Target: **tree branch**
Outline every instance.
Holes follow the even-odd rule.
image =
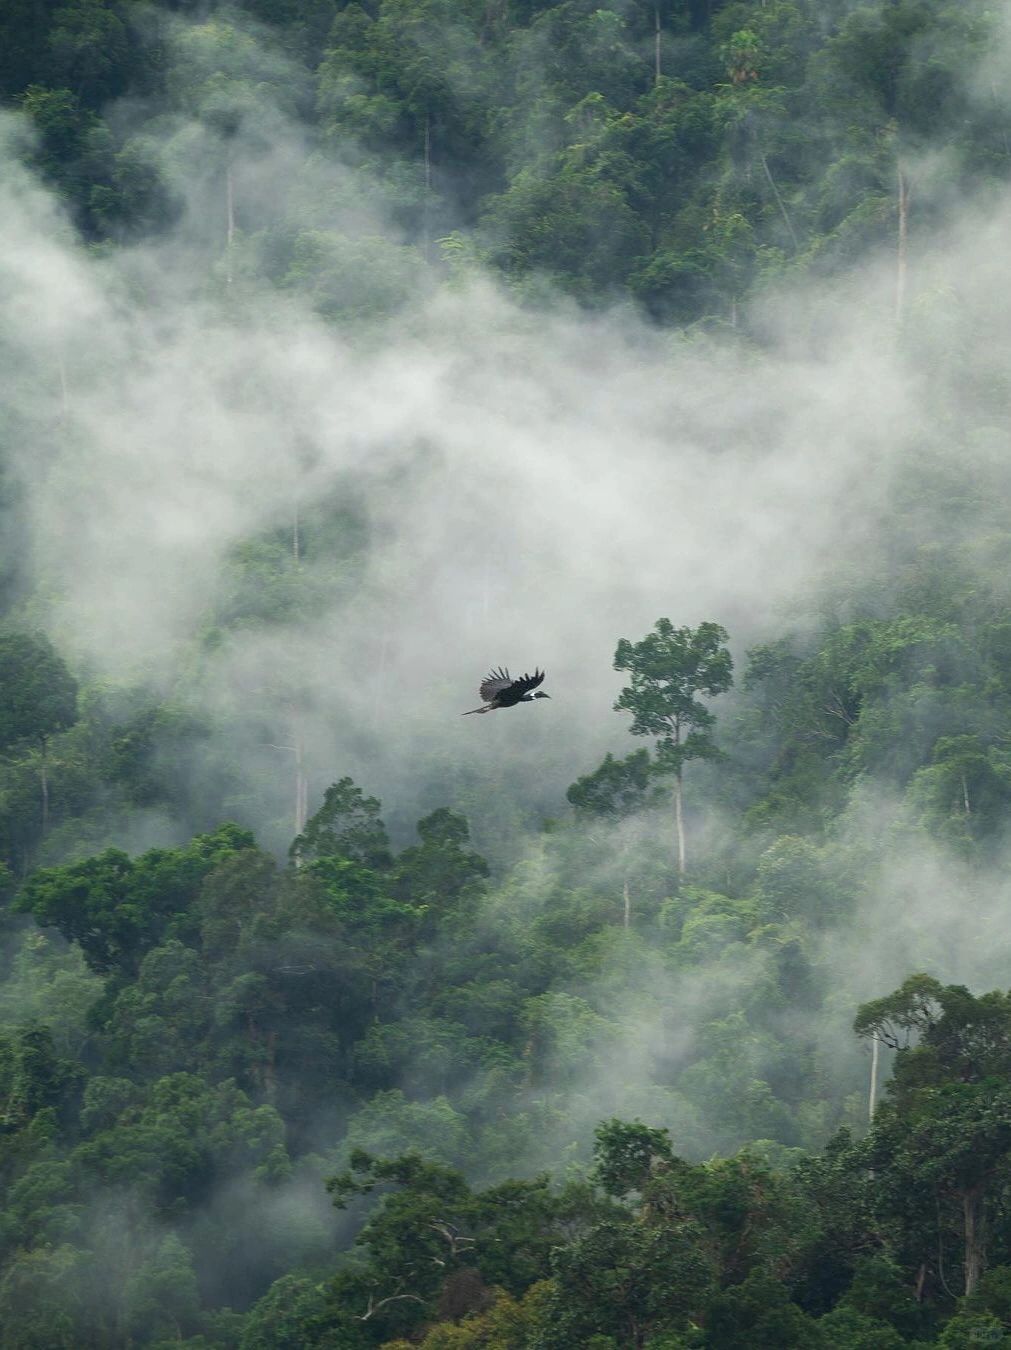
[[[408,1294],[394,1294],[375,1302],[374,1297],[370,1293],[368,1307],[365,1313],[360,1316],[358,1320],[365,1321],[384,1306],[395,1301],[409,1300],[424,1304],[425,1300],[416,1295]]]

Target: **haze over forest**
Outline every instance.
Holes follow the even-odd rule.
[[[0,1350],[409,1350],[878,1350],[1011,1344],[1011,6],[1004,0],[206,0],[6,0],[0,22]],[[545,673],[546,700],[463,719],[498,666]]]

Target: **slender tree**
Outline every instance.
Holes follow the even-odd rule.
[[[639,749],[621,761],[608,754],[596,771],[582,777],[569,787],[566,795],[580,819],[587,821],[605,821],[612,825],[618,825],[659,802],[661,795],[655,784],[655,768],[651,762],[648,749]],[[618,856],[622,873],[623,925],[627,929],[631,923],[631,897],[629,881],[630,848],[628,835],[619,830],[615,836],[610,829],[606,838],[618,840]]]
[[[717,754],[711,734],[715,719],[697,695],[714,696],[727,690],[732,684],[732,659],[724,644],[729,636],[721,626],[706,621],[696,629],[685,627],[675,629],[668,617],[658,619],[653,631],[636,644],[620,638],[615,654],[614,669],[631,672],[631,681],[614,704],[615,710],[632,712],[631,734],[656,736],[656,766],[659,771],[673,774],[675,785],[674,796],[679,878],[685,875],[686,859],[683,807],[683,766],[688,760]]]
[[[46,832],[49,816],[48,741],[52,735],[66,730],[77,721],[77,683],[44,635],[19,632],[8,632],[0,637],[0,752],[22,740],[38,745],[42,832]]]
[[[946,1286],[942,1251],[947,1230],[962,1240],[964,1294],[973,1295],[986,1268],[990,1211],[997,1209],[1011,1143],[1011,995],[995,991],[976,997],[961,985],[944,986],[927,974],[910,976],[896,992],[861,1006],[853,1025],[858,1036],[876,1041],[897,1052],[887,1102],[876,1110],[869,1140],[869,1157],[878,1178],[879,1202],[893,1214],[902,1214],[910,1250],[920,1249],[928,1267],[937,1251],[938,1279]]]

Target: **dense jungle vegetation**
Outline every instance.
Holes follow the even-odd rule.
[[[1011,1011],[1006,874],[1011,778],[1011,630],[1007,336],[998,323],[972,342],[973,316],[951,287],[916,290],[917,247],[944,237],[970,203],[999,203],[1011,174],[1006,5],[975,0],[256,0],[231,5],[115,0],[8,0],[0,9],[0,98],[17,128],[4,143],[60,203],[70,244],[94,261],[176,248],[203,303],[240,317],[246,296],[265,292],[368,350],[441,296],[489,277],[529,316],[551,306],[665,332],[673,350],[727,343],[761,365],[777,295],[832,291],[866,267],[930,425],[892,484],[883,570],[872,576],[841,566],[810,603],[768,619],[764,640],[742,649],[726,615],[657,615],[650,631],[613,631],[616,699],[585,714],[614,728],[606,758],[571,749],[568,793],[546,810],[506,768],[487,782],[447,758],[428,773],[417,828],[338,764],[325,782],[304,770],[301,734],[279,746],[268,706],[288,699],[283,679],[209,708],[192,695],[207,664],[234,639],[317,623],[335,593],[352,597],[365,555],[381,547],[352,484],[303,503],[293,525],[250,532],[190,633],[169,693],[153,678],[116,679],[61,645],[37,515],[19,448],[65,438],[61,416],[0,409],[0,1350],[186,1346],[190,1350],[790,1350],[871,1350],[1011,1344]],[[263,192],[256,168],[282,155],[294,166],[289,193]],[[243,737],[280,751],[258,779],[231,747]],[[135,824],[158,813],[174,842],[134,848]],[[397,720],[347,732],[367,762],[371,736],[397,737]],[[0,348],[8,379],[29,379],[8,333]],[[277,805],[290,756],[295,767],[294,819]],[[956,948],[973,988],[937,975]]]

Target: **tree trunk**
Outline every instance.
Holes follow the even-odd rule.
[[[903,168],[900,162],[897,169],[898,183],[898,231],[895,310],[897,323],[901,325],[904,319],[907,271],[908,229],[909,196],[910,192],[909,183]]]
[[[985,1222],[984,1191],[982,1186],[975,1186],[963,1192],[964,1235],[965,1247],[964,1271],[965,1275],[965,1297],[973,1295],[985,1266]]]
[[[623,926],[626,930],[630,928],[631,906],[629,886],[627,875],[625,876],[623,882]]]
[[[294,749],[295,759],[295,832],[296,838],[303,833],[307,822],[308,810],[308,785],[304,759],[304,743],[301,727],[296,728]]]
[[[683,809],[683,767],[679,753],[681,741],[681,729],[680,718],[676,716],[671,720],[672,737],[676,758],[674,797],[678,866],[678,875],[679,881],[683,880],[686,868],[685,857],[685,839]]]
[[[962,797],[963,801],[964,813],[967,818],[971,815],[970,802],[966,778],[964,772],[961,776]]]
[[[792,222],[780,193],[769,168],[764,152],[759,147],[759,158],[766,178],[772,191],[791,239],[794,252],[799,252],[799,243]]]
[[[876,1106],[879,1054],[880,1043],[875,1036],[872,1040],[872,1055],[869,1094],[868,1116],[872,1123]]]
[[[47,740],[44,736],[40,741],[40,776],[41,798],[41,821],[43,836],[47,831],[49,815],[49,796],[47,750]]]
[[[679,880],[683,880],[686,871],[685,838],[683,812],[682,773],[679,766],[675,779],[675,814],[677,837],[678,859],[678,872]]]

